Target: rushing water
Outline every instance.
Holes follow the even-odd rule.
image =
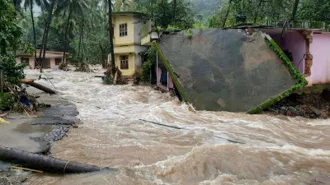
[[[95,78],[94,74],[67,72],[52,72],[53,82],[57,90],[62,93],[62,97],[76,104],[80,113],[79,117],[84,123],[78,128],[71,130],[68,137],[59,142],[55,143],[52,149],[52,155],[59,158],[106,167],[118,168],[119,172],[105,172],[93,174],[58,176],[36,175],[29,179],[26,184],[52,184],[56,185],[91,184],[101,185],[106,184],[200,184],[204,185],[211,184],[263,184],[267,185],[276,184],[330,184],[330,120],[311,120],[300,118],[277,117],[265,115],[250,115],[234,113],[219,112],[195,111],[185,104],[181,103],[175,98],[154,90],[150,87],[126,85],[122,86],[104,86],[99,78]],[[175,129],[138,120],[142,119],[179,127],[185,129]],[[221,138],[234,140],[241,143],[233,143]],[[46,80],[41,82],[50,85]]]

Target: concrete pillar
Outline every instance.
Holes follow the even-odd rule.
[[[305,60],[305,64],[304,73],[305,77],[307,77],[311,76],[311,70],[313,63],[313,56],[310,52],[310,46],[313,41],[312,31],[310,30],[303,30],[298,32],[304,37],[306,44],[306,49]]]
[[[158,65],[159,67],[158,63],[159,65],[159,60],[158,51],[156,51],[156,74],[157,80],[156,85],[158,86],[160,83],[160,79],[159,70]]]
[[[50,59],[50,68],[52,69],[56,68],[55,62],[55,58],[53,57],[51,58]]]
[[[31,69],[35,69],[35,58],[34,57],[30,57],[29,60],[29,66],[27,66]]]
[[[169,73],[167,71],[167,85],[168,89],[173,89],[174,86],[171,78]]]

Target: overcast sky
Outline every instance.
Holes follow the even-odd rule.
[[[39,14],[41,11],[40,7],[36,6],[34,6],[33,11],[34,13]]]

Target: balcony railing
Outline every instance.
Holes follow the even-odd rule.
[[[330,31],[330,23],[328,23],[320,21],[295,21],[294,25],[292,22],[289,26],[289,28],[297,28],[314,29],[320,29],[324,31]],[[285,23],[282,21],[283,22],[273,21],[266,21],[265,20],[264,25],[278,27],[283,27]]]

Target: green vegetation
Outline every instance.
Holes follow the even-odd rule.
[[[330,22],[330,12],[329,14],[330,2],[327,0],[278,0],[274,1],[254,0],[225,0],[221,5],[217,12],[212,15],[208,20],[209,26],[217,28],[218,27],[229,27],[233,26],[237,24],[236,17],[240,15],[246,17],[246,22],[248,23],[263,24],[277,26],[282,26],[286,23],[293,24],[298,27],[301,26],[305,22],[309,22],[309,27],[320,27],[324,25],[328,26]],[[320,22],[316,24],[316,22]]]
[[[150,82],[151,76],[151,71],[152,67],[156,62],[156,49],[153,47],[149,47],[146,53],[146,60],[142,65],[141,77],[143,82]]]
[[[191,0],[192,7],[194,11],[197,16],[196,18],[201,22],[204,23],[206,23],[209,17],[217,11],[224,1],[225,0]]]
[[[190,39],[193,37],[192,32],[191,28],[190,30],[189,28],[186,33],[187,33],[187,37]]]
[[[142,81],[147,82],[149,82],[151,77],[151,70],[152,62],[149,60],[145,62],[142,64]]]
[[[171,31],[182,30],[186,30],[191,28],[200,29],[211,27],[229,27],[237,24],[236,15],[242,15],[246,16],[246,22],[250,23],[265,24],[282,24],[286,21],[294,20],[293,22],[298,26],[304,21],[308,21],[311,27],[326,27],[330,25],[329,11],[330,3],[326,0],[278,0],[274,1],[254,0],[168,0],[113,0],[113,12],[132,11],[144,13],[146,20],[151,19],[155,20],[157,31],[164,30]],[[91,64],[104,64],[109,51],[109,30],[107,13],[108,11],[108,1],[104,0],[25,0],[15,0],[15,2],[2,0],[2,2],[10,2],[11,8],[8,9],[1,5],[1,8],[14,13],[14,17],[19,17],[17,20],[13,21],[16,25],[20,25],[23,29],[11,29],[18,31],[16,34],[23,34],[23,41],[32,45],[36,48],[44,48],[48,50],[52,50],[68,52],[70,62],[75,63],[85,62]],[[38,6],[42,11],[38,14],[34,14],[32,10],[34,6]],[[42,59],[44,54],[38,52],[38,57]],[[21,12],[16,16],[16,10]],[[10,42],[17,46],[16,42]]]
[[[8,110],[12,109],[13,104],[14,106],[15,101],[14,97],[9,93],[0,93],[0,110]]]
[[[16,49],[24,49],[27,45],[21,42],[21,38],[22,32],[20,27],[18,26],[16,16],[17,16],[15,8],[9,0],[0,0],[0,13],[1,11],[0,18],[0,69],[4,70],[5,83],[18,84],[20,80],[23,76],[23,69],[26,64],[16,65],[16,59],[15,57],[16,53]],[[31,48],[26,48],[29,49]]]

